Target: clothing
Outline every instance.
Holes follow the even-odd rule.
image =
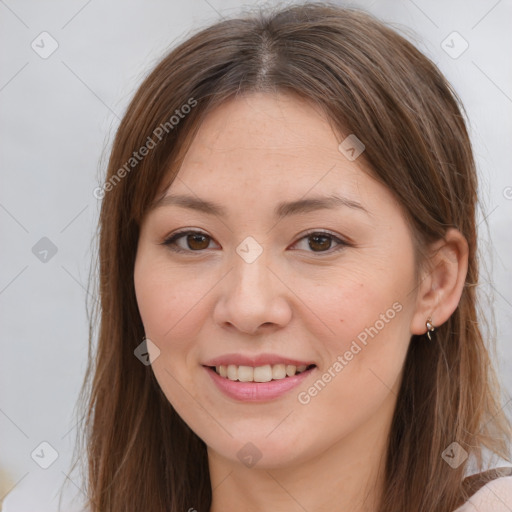
[[[470,497],[468,501],[454,511],[455,512],[512,512],[512,475],[498,478],[489,482],[478,490],[477,492]]]

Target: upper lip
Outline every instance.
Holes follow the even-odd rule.
[[[204,363],[204,366],[226,366],[230,365],[243,366],[249,366],[256,367],[260,366],[282,364],[299,366],[316,364],[312,361],[302,361],[284,356],[273,354],[245,355],[234,353],[232,354],[227,354],[211,359]]]

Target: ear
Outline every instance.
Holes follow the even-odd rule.
[[[430,316],[434,327],[439,326],[446,322],[458,306],[465,282],[468,265],[468,245],[464,236],[456,229],[450,228],[443,239],[436,241],[428,247],[428,260],[420,277],[420,282],[417,292],[415,312],[411,321],[411,333],[419,335],[426,333],[426,321]]]

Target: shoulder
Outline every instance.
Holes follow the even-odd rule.
[[[482,487],[474,494],[467,501],[453,512],[510,512],[512,509],[512,475],[501,477],[491,481]]]

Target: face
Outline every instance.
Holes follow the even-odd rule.
[[[365,171],[362,157],[350,160],[338,147],[341,141],[317,109],[297,97],[255,93],[223,103],[206,118],[185,157],[178,176],[165,192],[166,199],[147,213],[141,228],[134,273],[136,295],[147,338],[152,341],[152,368],[163,392],[180,416],[207,445],[209,454],[237,464],[247,464],[246,455],[258,458],[260,467],[282,467],[311,459],[364,433],[383,431],[390,422],[411,333],[410,326],[415,309],[415,266],[412,236],[401,209],[391,193]],[[216,204],[214,211],[191,201],[172,201],[170,197],[180,195]],[[322,203],[334,195],[340,200]]]

